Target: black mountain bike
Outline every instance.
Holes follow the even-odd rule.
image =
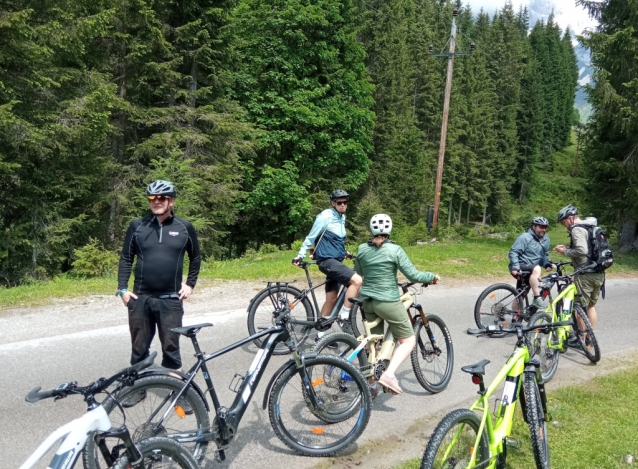
[[[529,293],[531,289],[529,282],[530,273],[521,272],[521,278],[518,287],[503,283],[495,284],[488,287],[479,295],[474,308],[474,317],[478,328],[486,328],[490,326],[499,326],[508,327],[511,323],[529,321],[539,308],[529,303]],[[541,282],[541,296],[543,300],[553,301],[550,289],[544,281],[550,277],[542,277]],[[553,264],[559,266],[564,264]]]
[[[165,370],[152,370],[140,377],[132,386],[119,389],[113,398],[103,404],[109,414],[120,402],[125,408],[130,428],[135,430],[134,437],[165,436],[185,445],[199,461],[203,459],[209,442],[215,442],[218,460],[225,460],[225,451],[233,442],[240,422],[261,379],[265,369],[278,344],[284,343],[294,356],[277,370],[266,387],[262,406],[267,406],[271,424],[276,434],[285,445],[302,454],[310,456],[328,456],[343,450],[355,442],[367,426],[371,411],[371,396],[366,380],[355,366],[341,358],[331,355],[298,352],[297,345],[291,335],[292,323],[288,300],[281,296],[274,326],[259,332],[209,355],[201,351],[196,336],[202,328],[213,325],[209,323],[177,328],[171,330],[191,338],[197,360],[187,373],[172,371],[168,376]],[[236,374],[229,388],[238,394],[230,408],[220,405],[206,362],[259,338],[265,339],[249,369],[244,375]],[[94,440],[89,440],[86,447],[88,469],[106,468],[100,459]],[[209,420],[209,405],[204,393],[193,380],[201,369],[215,410],[215,416],[211,424]]]
[[[308,269],[309,266],[318,264],[315,262],[300,262],[299,267],[304,269],[308,284],[308,289],[300,290],[290,284],[293,282],[268,282],[267,287],[256,295],[250,302],[248,309],[247,325],[249,333],[253,335],[274,325],[275,321],[275,312],[278,308],[278,298],[285,297],[288,301],[292,310],[289,322],[297,338],[297,344],[302,345],[308,337],[311,330],[325,331],[330,328],[331,324],[337,321],[346,333],[352,333],[348,322],[339,320],[338,314],[344,303],[347,287],[343,285],[339,292],[336,303],[328,317],[322,318],[320,314],[320,308],[316,297],[315,290],[324,285],[327,281],[313,285]],[[277,355],[287,354],[291,351],[281,342],[276,347],[273,353]],[[262,346],[264,340],[260,337],[253,340],[258,347]]]

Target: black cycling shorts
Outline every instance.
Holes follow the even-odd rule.
[[[521,264],[520,263],[519,268],[522,272],[524,274],[523,277],[525,280],[525,284],[529,284],[528,278],[531,273],[536,266],[537,265],[529,264]],[[523,284],[523,282],[521,278],[517,278],[517,288],[522,288]]]
[[[328,259],[317,263],[319,270],[326,275],[327,279],[325,286],[326,293],[333,291],[338,291],[341,285],[347,285],[355,274],[355,271],[336,259]]]

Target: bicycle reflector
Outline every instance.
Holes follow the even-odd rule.
[[[181,405],[176,405],[174,408],[177,415],[180,419],[183,419],[185,417],[186,413]]]
[[[293,307],[295,307],[293,302],[289,302],[289,306],[291,310],[295,308]]]
[[[312,429],[312,433],[315,434],[319,435],[324,434],[325,430],[324,428],[320,427],[315,427],[313,428]]]
[[[312,383],[311,383],[313,387],[317,386],[323,383],[324,381],[324,379],[322,378],[318,378],[314,380],[313,379]]]
[[[472,382],[477,385],[479,385],[481,383],[481,379],[479,375],[472,375]]]

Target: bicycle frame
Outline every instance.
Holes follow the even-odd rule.
[[[529,351],[526,346],[516,348],[514,352],[486,390],[481,390],[479,399],[470,407],[470,411],[478,411],[483,413],[474,448],[479,448],[480,439],[484,431],[487,431],[490,455],[498,455],[505,451],[504,444],[507,436],[511,433],[516,406],[516,402],[520,397],[524,402],[524,394],[521,394],[522,380],[526,365],[530,361]],[[496,413],[496,421],[493,422],[489,406],[489,398],[504,380],[506,382],[502,397]],[[486,468],[496,468],[497,459],[494,459]],[[477,450],[471,456],[469,467],[475,462]],[[455,437],[460,433],[461,428]]]
[[[572,283],[562,289],[556,299],[548,306],[546,310],[552,317],[552,322],[569,320],[572,316],[574,300],[578,292],[576,285]],[[556,329],[556,336],[557,340],[555,343],[548,337],[548,348],[557,349],[563,351],[565,348],[564,344],[571,331],[571,326],[563,326]],[[561,312],[557,311],[557,305],[562,304]]]

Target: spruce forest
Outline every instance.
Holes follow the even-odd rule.
[[[128,223],[146,213],[145,185],[156,179],[170,179],[177,187],[176,214],[194,222],[205,259],[228,259],[265,243],[288,246],[305,235],[317,213],[328,206],[328,192],[339,187],[352,193],[348,227],[354,236],[364,236],[371,213],[388,212],[399,227],[423,223],[434,197],[447,59],[429,56],[430,43],[438,53],[449,38],[453,9],[458,9],[457,53],[477,44],[475,53],[455,59],[439,223],[507,223],[517,202],[524,201],[536,171],[552,168],[552,153],[570,144],[572,127],[579,122],[573,109],[578,73],[571,30],[562,31],[552,18],[530,26],[527,11],[505,3],[498,12],[473,14],[467,6],[447,0],[0,0],[0,185],[4,199],[0,207],[0,279],[6,287],[72,270],[76,250],[90,244],[105,252],[119,251]],[[636,153],[638,126],[637,0],[608,0],[590,7],[602,26],[581,39],[593,52],[596,85],[589,90],[594,113],[584,132],[586,166],[596,169],[589,179],[596,191],[591,203],[600,208],[607,223],[636,238]]]

